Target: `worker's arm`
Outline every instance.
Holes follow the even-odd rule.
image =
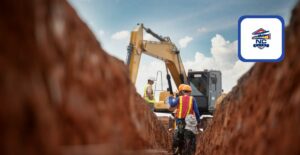
[[[178,105],[179,101],[179,97],[175,98],[171,96],[168,98],[168,101],[171,107],[176,107]]]
[[[200,115],[197,103],[194,97],[193,100],[193,107],[196,117],[198,124],[200,121]]]

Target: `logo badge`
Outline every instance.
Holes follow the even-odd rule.
[[[269,43],[268,45],[267,40],[271,39],[271,33],[268,31],[262,28],[261,28],[257,30],[252,33],[253,37],[252,35],[252,39],[256,40],[255,41],[255,44],[253,44],[253,47],[258,47],[256,48],[262,49],[266,47],[269,47]]]
[[[248,62],[281,62],[284,58],[284,30],[285,26],[283,18],[279,16],[271,16],[260,15],[256,16],[243,16],[239,18],[238,25],[238,57],[241,61]]]

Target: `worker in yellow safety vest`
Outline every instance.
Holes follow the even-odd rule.
[[[148,104],[151,110],[153,111],[154,109],[154,104],[155,100],[154,96],[154,92],[152,88],[153,83],[154,84],[155,79],[154,77],[150,77],[149,76],[148,81],[145,87],[144,88],[144,94],[143,96],[145,100]]]

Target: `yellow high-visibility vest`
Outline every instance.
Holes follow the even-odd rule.
[[[148,84],[144,87],[144,96],[143,96],[146,101],[150,104],[154,104],[155,101],[154,96],[152,100],[148,98],[150,97],[147,96],[147,88],[152,85]],[[153,95],[153,91],[152,89],[152,93]]]

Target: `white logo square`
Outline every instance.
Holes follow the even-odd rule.
[[[278,62],[283,60],[284,56],[284,21],[282,17],[278,16],[242,16],[239,20],[238,27],[239,25],[238,48],[238,56],[241,61],[248,62]]]

